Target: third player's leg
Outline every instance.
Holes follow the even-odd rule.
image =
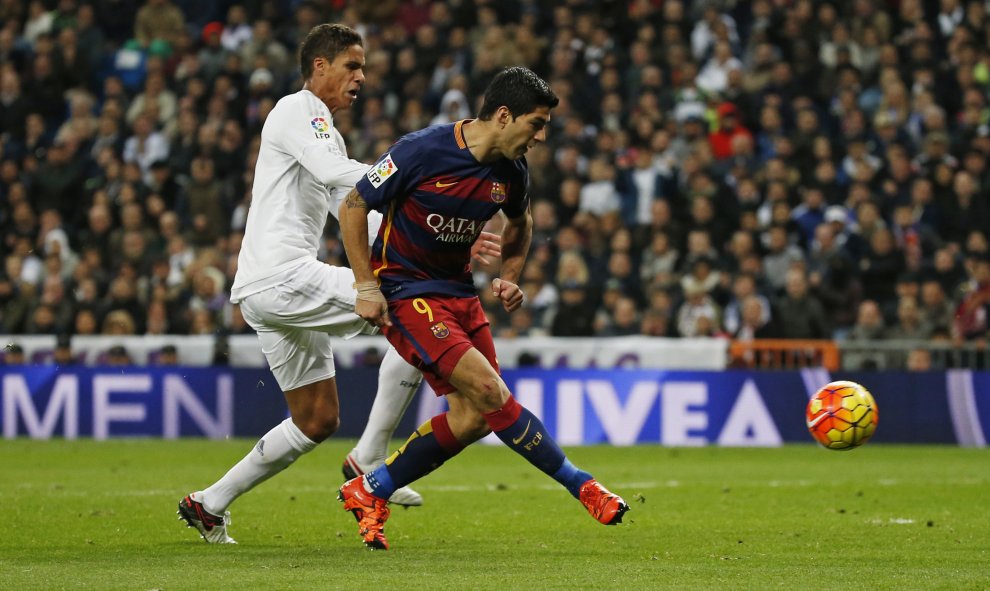
[[[335,376],[298,387],[285,393],[285,397],[293,422],[306,437],[317,443],[322,442],[336,432],[340,424],[338,395]]]

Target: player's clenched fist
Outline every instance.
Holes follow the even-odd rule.
[[[357,282],[353,285],[357,292],[355,307],[355,313],[362,318],[375,326],[392,326],[389,318],[387,302],[376,281],[368,282]]]
[[[517,284],[498,278],[494,278],[492,284],[493,294],[497,297],[502,300],[504,309],[509,312],[511,312],[519,308],[524,300],[524,294]]]

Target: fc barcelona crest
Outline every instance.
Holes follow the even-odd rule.
[[[439,339],[443,339],[449,336],[450,332],[448,328],[445,323],[441,321],[430,327],[435,337]]]
[[[507,194],[504,184],[496,181],[492,183],[491,198],[493,202],[500,204],[506,200]]]

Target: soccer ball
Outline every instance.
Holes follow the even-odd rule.
[[[878,421],[878,409],[872,395],[866,388],[857,383],[849,381],[834,381],[820,388],[809,401],[806,410],[807,427],[815,440],[828,449],[837,450],[848,450],[862,445],[868,441],[875,432]]]

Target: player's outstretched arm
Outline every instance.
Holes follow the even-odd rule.
[[[500,298],[506,311],[511,312],[519,308],[523,304],[524,295],[518,285],[529,249],[532,235],[532,218],[528,209],[523,215],[515,218],[509,217],[503,229],[502,238],[502,264],[500,277],[493,280],[492,285],[494,295]]]
[[[370,251],[367,238],[368,234],[368,210],[367,205],[356,189],[352,189],[341,205],[338,214],[345,251],[355,276],[355,287],[357,294],[355,313],[376,326],[390,325],[387,303],[379,288],[377,279],[371,270]]]

